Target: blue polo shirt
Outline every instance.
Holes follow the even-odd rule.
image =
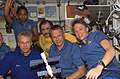
[[[96,66],[98,62],[98,61],[102,59],[106,52],[102,46],[100,44],[101,41],[105,39],[109,39],[108,38],[103,32],[99,31],[94,31],[96,32],[90,32],[90,34],[86,37],[85,42],[86,40],[86,44],[83,44],[81,50],[82,50],[81,55],[81,56],[83,60],[87,65],[87,69],[89,70],[94,67],[96,67]],[[116,58],[114,57],[112,61],[111,60],[110,64],[108,64],[107,68],[109,69],[107,70],[102,72],[102,74],[101,78],[99,79],[104,79],[104,77],[107,75],[114,76],[112,75],[111,74],[111,73],[118,78],[120,78],[120,76],[117,75],[119,74],[115,72],[118,71],[120,72],[120,69],[116,66],[118,65],[117,62]],[[103,76],[104,76],[103,78],[102,75]]]
[[[62,77],[66,77],[72,74],[76,71],[79,66],[83,66],[84,64],[82,60],[81,61],[81,57],[80,52],[81,52],[79,46],[76,44],[72,43],[67,40],[66,39],[63,47],[60,51],[59,51],[54,43],[50,48],[49,55],[51,57],[55,56],[59,56],[60,58],[59,57],[59,62],[56,66],[57,68],[61,68],[62,70],[61,71],[61,75]]]
[[[0,48],[0,62],[2,60],[6,53],[10,52],[11,50],[9,46],[5,45],[5,44],[4,42]]]
[[[12,26],[14,30],[15,36],[16,39],[18,34],[18,33],[22,31],[26,31],[24,30],[29,31],[34,35],[32,31],[32,28],[36,28],[37,27],[37,23],[32,20],[28,19],[27,19],[26,23],[22,23],[20,20],[16,19],[14,19]]]
[[[7,53],[3,59],[0,64],[0,75],[3,75],[3,77],[10,68],[11,72],[11,79],[38,79],[37,72],[39,69],[38,68],[34,69],[31,69],[30,64],[30,60],[39,59],[41,58],[40,53],[37,52],[32,49],[29,55],[28,56],[24,56],[23,53],[22,54],[19,48],[15,49],[17,50]]]

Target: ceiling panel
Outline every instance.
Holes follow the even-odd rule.
[[[42,2],[49,3],[55,3],[59,2],[59,1],[63,3],[64,2],[68,2],[69,1],[71,3],[76,2],[77,3],[81,3],[85,1],[86,0],[15,0],[13,1],[18,2],[22,4],[26,3],[31,4],[44,3]]]

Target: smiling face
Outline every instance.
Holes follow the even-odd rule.
[[[26,11],[27,10],[22,9],[20,11],[19,9],[18,17],[21,22],[25,23],[28,17],[28,15]]]
[[[60,50],[61,50],[64,44],[64,42],[65,36],[63,31],[59,29],[55,30],[53,30],[49,33],[51,33],[51,37],[53,41],[56,45],[59,51]]]
[[[88,27],[86,27],[82,24],[78,23],[76,23],[73,28],[74,32],[78,39],[79,37],[80,40],[84,40],[88,35]]]
[[[20,48],[22,52],[25,56],[28,56],[31,50],[31,48],[32,42],[30,37],[26,36],[20,36],[18,40],[18,45]]]

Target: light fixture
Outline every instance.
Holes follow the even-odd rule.
[[[108,23],[109,19],[114,12],[120,12],[120,5],[118,1],[119,0],[117,0],[115,4],[114,3],[112,7],[113,9],[110,13],[106,21],[106,25],[108,26]],[[116,15],[113,15],[115,18],[120,18]],[[116,16],[117,17],[115,17],[115,16]]]

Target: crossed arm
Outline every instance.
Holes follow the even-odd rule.
[[[39,39],[38,33],[38,29],[36,28],[32,28],[32,30],[34,34],[34,36],[32,38],[33,41],[38,41]]]
[[[65,78],[67,79],[77,79],[81,78],[85,75],[86,71],[85,67],[84,66],[80,66],[79,68],[78,66],[78,70],[69,76]]]

